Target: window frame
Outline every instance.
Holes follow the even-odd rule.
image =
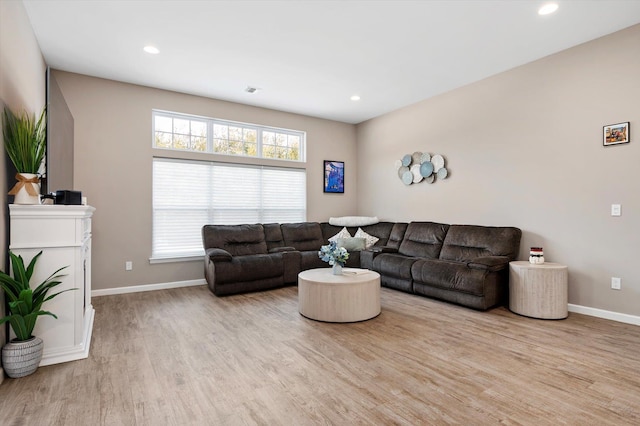
[[[259,159],[302,163],[306,163],[306,132],[297,130],[274,127],[201,116],[174,112],[156,109],[152,109],[152,127],[151,138],[152,148],[165,151],[171,151],[185,153],[212,154],[238,158]],[[206,143],[206,151],[201,151],[189,149],[183,149],[172,147],[169,148],[157,146],[155,142],[156,138],[156,116],[169,117],[167,118],[195,121],[205,121],[207,130]],[[229,127],[239,127],[256,131],[256,155],[254,156],[239,154],[233,154],[214,151],[214,125],[221,125]],[[263,147],[263,132],[272,132],[289,136],[295,136],[299,138],[299,150],[298,159],[267,157],[263,156],[264,152]],[[175,134],[172,129],[171,135]]]

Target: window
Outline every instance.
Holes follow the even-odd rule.
[[[154,118],[154,133],[155,137],[154,141],[155,147],[160,148],[197,151],[207,152],[207,123],[202,120],[193,120],[186,118],[180,118],[172,116],[156,115]]]
[[[185,160],[153,158],[153,226],[152,259],[203,256],[201,229],[204,224],[225,224],[302,222],[306,220],[306,173],[304,169],[285,168]]]
[[[153,144],[154,148],[194,151],[219,154],[297,161],[304,161],[305,133],[300,131],[273,128],[255,125],[167,112],[153,111],[153,131],[154,137]]]

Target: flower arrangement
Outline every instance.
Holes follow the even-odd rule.
[[[344,266],[346,262],[349,257],[348,251],[343,247],[338,247],[336,242],[330,240],[329,245],[322,246],[318,254],[321,260],[328,263],[332,266],[336,265]]]

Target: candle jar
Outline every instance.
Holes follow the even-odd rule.
[[[542,247],[531,247],[530,249],[530,253],[529,262],[532,264],[540,264],[544,263],[544,258],[543,251]]]

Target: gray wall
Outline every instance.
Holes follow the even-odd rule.
[[[524,230],[520,259],[527,259],[529,246],[543,246],[546,260],[569,265],[569,303],[640,316],[640,274],[635,264],[640,253],[640,168],[637,163],[640,156],[640,24],[624,30],[360,124],[357,128],[358,170],[358,212],[363,215],[376,215],[387,220],[422,220],[489,225],[514,225]],[[451,173],[449,178],[431,185],[424,183],[404,186],[396,176],[394,160],[415,151],[445,154]],[[602,125],[631,121],[631,144],[602,147]],[[611,276],[622,277],[622,291],[610,290]],[[622,217],[610,217],[611,203],[622,203]]]
[[[244,160],[208,154],[170,152],[152,149],[152,109],[158,109],[298,130],[307,131],[307,163],[300,165],[307,168],[307,219],[313,221],[326,221],[331,216],[356,214],[356,155],[355,126],[326,120],[117,82],[58,71],[53,71],[75,121],[75,153],[74,187],[88,197],[88,203],[97,208],[93,220],[93,289],[103,289],[199,279],[203,279],[203,261],[160,264],[150,264],[152,225],[152,155],[177,155],[187,158],[227,161],[244,161],[266,164],[282,164],[271,161]],[[324,194],[322,189],[323,181],[323,160],[341,160],[345,162],[345,194]],[[126,273],[124,265],[127,260],[133,261],[134,270]]]
[[[6,106],[16,112],[23,110],[33,113],[39,114],[45,102],[45,64],[22,2],[14,1],[0,1],[0,111]],[[2,138],[2,132],[0,131],[0,198],[2,206],[0,210],[0,268],[4,271],[8,240],[6,232],[8,221],[7,194],[9,185],[14,185],[14,180],[8,181],[6,174],[8,160],[5,153]],[[5,327],[0,326],[0,347],[4,344],[6,338]],[[4,316],[4,302],[2,298],[3,292],[0,292],[0,315]],[[0,383],[4,376],[0,367]]]

